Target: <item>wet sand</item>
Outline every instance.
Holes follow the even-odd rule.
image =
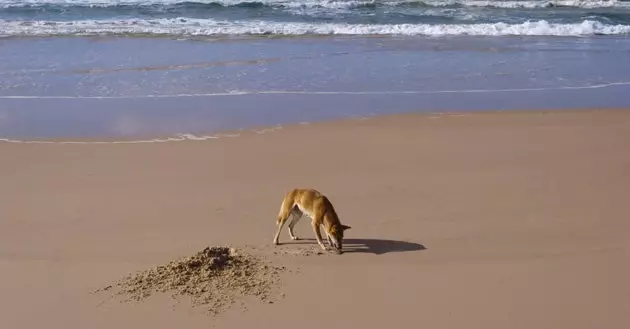
[[[285,328],[317,328],[324,326],[355,328],[380,328],[391,325],[427,328],[524,328],[621,329],[630,326],[630,264],[630,226],[628,222],[630,181],[630,114],[627,110],[489,112],[463,115],[414,114],[291,126],[263,133],[243,132],[238,136],[199,141],[139,144],[24,144],[0,142],[0,317],[6,328],[244,328],[254,326]],[[179,304],[160,294],[140,303],[121,303],[90,292],[128,274],[192,254],[208,246],[225,244],[247,247],[268,260],[298,272],[283,274],[281,290],[286,296],[271,305],[248,299],[246,312],[236,307],[213,318],[181,299]],[[353,227],[346,234],[347,253],[318,255],[308,221],[300,221],[295,232],[306,240],[290,241],[286,230],[281,233],[281,246],[271,246],[275,218],[284,193],[295,186],[316,188],[329,195],[344,223]]]

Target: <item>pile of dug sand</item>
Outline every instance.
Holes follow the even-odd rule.
[[[241,296],[254,296],[264,302],[273,303],[280,280],[279,274],[287,269],[283,267],[275,266],[269,264],[258,257],[227,247],[207,247],[194,255],[127,276],[118,281],[114,285],[117,289],[117,295],[126,295],[129,300],[142,301],[156,292],[171,292],[173,297],[188,296],[194,306],[205,306],[211,314],[216,314],[233,304]],[[104,290],[109,290],[113,286],[109,286]]]

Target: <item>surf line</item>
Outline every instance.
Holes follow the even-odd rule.
[[[119,140],[101,141],[97,140],[87,141],[59,140],[60,141],[50,140],[25,140],[5,138],[0,138],[0,143],[33,144],[64,144],[95,145],[122,144],[136,144],[159,143],[194,141],[206,141],[224,138],[235,138],[243,135],[239,132],[235,133],[219,133],[211,135],[197,135],[186,133],[175,134],[175,136],[140,140]],[[274,132],[283,129],[282,125],[277,125],[266,128],[243,130],[241,131],[252,132],[258,134],[265,134]]]
[[[134,144],[159,143],[189,141],[203,141],[215,139],[222,137],[237,137],[241,135],[235,134],[220,136],[216,135],[202,136],[198,136],[190,134],[178,134],[177,137],[171,137],[142,140],[124,140],[102,141],[64,141],[42,140],[23,140],[4,138],[0,138],[0,142],[8,143],[29,144],[102,144]]]
[[[438,94],[461,93],[496,93],[519,92],[548,91],[598,89],[619,86],[626,86],[630,85],[630,81],[622,81],[620,82],[614,82],[597,84],[580,86],[565,86],[545,88],[518,88],[496,89],[441,90],[426,90],[420,91],[416,90],[398,91],[296,91],[284,90],[250,91],[236,91],[213,93],[180,94],[162,95],[156,94],[123,96],[66,96],[60,95],[56,96],[34,95],[0,95],[0,99],[139,99],[162,98],[206,97],[242,96],[247,95],[389,95],[412,94]]]

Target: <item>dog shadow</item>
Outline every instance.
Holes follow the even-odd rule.
[[[344,239],[343,244],[343,253],[369,253],[379,255],[388,253],[401,252],[419,251],[428,249],[424,245],[412,242],[382,239]],[[305,239],[303,238],[297,241],[290,242],[296,244],[316,243],[316,239]]]
[[[412,242],[395,240],[377,239],[344,239],[343,248],[345,253],[370,253],[378,255],[396,252],[405,252],[426,250],[427,249],[424,245]]]

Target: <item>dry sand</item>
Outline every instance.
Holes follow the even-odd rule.
[[[630,110],[584,111],[485,113],[461,115],[406,115],[288,127],[261,135],[251,131],[234,138],[154,144],[120,145],[50,145],[0,143],[0,317],[3,328],[247,328],[259,325],[265,328],[380,328],[394,325],[417,328],[548,329],[626,329],[630,324]],[[246,295],[239,300],[248,310],[232,307],[212,317],[185,298],[171,299],[169,293],[156,293],[139,302],[122,303],[93,291],[127,275],[145,270],[217,245],[231,245],[291,271],[278,274],[277,301],[271,304]],[[300,221],[295,232],[306,240],[291,242],[285,229],[281,235],[281,246],[271,246],[275,218],[285,191],[297,186],[318,188],[331,198],[348,229],[345,254],[319,254],[307,221]]]

